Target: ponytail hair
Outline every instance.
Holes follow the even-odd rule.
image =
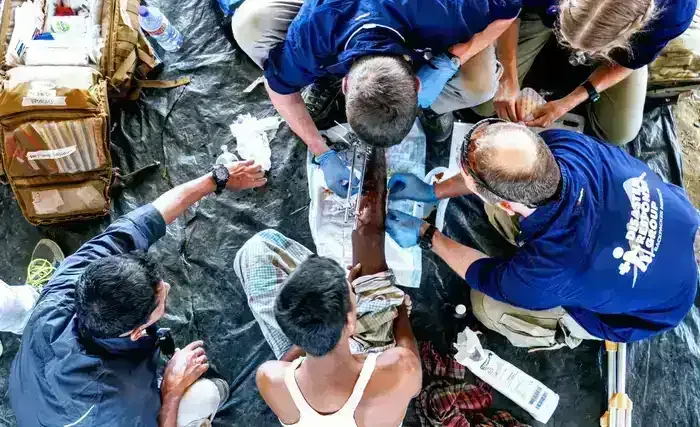
[[[611,61],[610,52],[615,49],[630,50],[630,40],[633,35],[641,31],[658,16],[659,11],[656,6],[655,0],[562,0],[556,30],[559,43],[574,50],[579,51],[599,60]]]

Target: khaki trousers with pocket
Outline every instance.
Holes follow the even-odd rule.
[[[530,310],[517,307],[496,300],[479,291],[471,289],[471,302],[474,315],[485,327],[506,337],[512,345],[517,347],[551,349],[567,346],[574,349],[584,340],[601,340],[589,333],[582,327],[561,307],[545,310]],[[556,334],[558,329],[564,332],[564,342],[557,342]]]

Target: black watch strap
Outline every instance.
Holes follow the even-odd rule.
[[[215,194],[218,195],[222,193],[226,186],[230,177],[229,171],[227,167],[221,164],[213,165],[211,172],[216,186]]]
[[[594,103],[598,101],[600,99],[600,95],[599,93],[594,86],[590,81],[586,80],[582,85],[583,88],[585,88],[588,94],[589,100]]]
[[[427,250],[432,249],[433,243],[432,243],[434,235],[437,229],[434,225],[429,225],[428,229],[425,232],[421,237],[419,241],[419,245],[422,249]]]

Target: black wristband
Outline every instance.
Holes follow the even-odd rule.
[[[216,185],[215,195],[220,195],[226,187],[227,184],[230,177],[230,173],[227,167],[221,164],[218,164],[213,166],[211,171],[212,177]]]
[[[593,103],[597,102],[600,98],[600,95],[594,86],[591,82],[587,80],[581,86],[587,91],[588,95],[588,99]]]

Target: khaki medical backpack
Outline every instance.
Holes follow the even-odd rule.
[[[36,225],[79,220],[103,216],[109,213],[109,187],[112,177],[112,164],[109,146],[109,117],[108,96],[118,99],[139,97],[140,80],[155,66],[156,61],[153,49],[140,30],[138,18],[139,0],[103,0],[101,18],[101,36],[105,41],[99,66],[89,67],[61,66],[25,66],[11,67],[4,62],[14,24],[14,11],[24,0],[1,0],[2,4],[2,23],[0,27],[0,53],[2,85],[0,92],[0,179],[10,185],[22,211],[29,222]],[[45,0],[36,0],[40,5],[46,12]]]

